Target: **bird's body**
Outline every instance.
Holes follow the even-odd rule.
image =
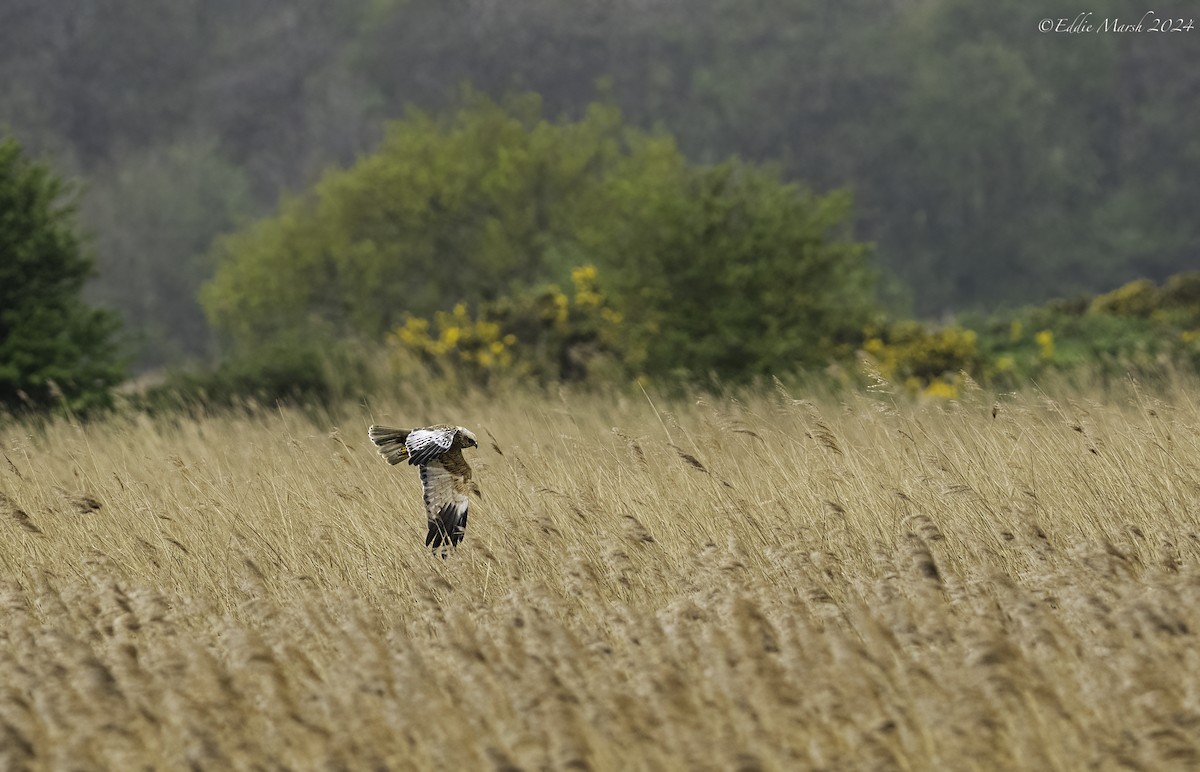
[[[369,437],[389,464],[395,465],[404,461],[419,467],[429,528],[425,545],[437,550],[447,543],[456,547],[465,535],[470,493],[480,494],[479,488],[472,480],[472,471],[463,456],[463,448],[478,447],[474,433],[460,426],[439,425],[408,430],[374,425],[367,430]]]

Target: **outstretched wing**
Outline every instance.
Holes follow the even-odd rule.
[[[421,466],[420,472],[423,488],[425,505],[429,524],[426,545],[436,549],[447,542],[457,545],[465,535],[469,502],[468,497],[468,479],[452,471],[439,459],[435,459]]]
[[[405,443],[407,450],[409,464],[420,466],[426,464],[444,454],[452,447],[457,431],[456,427],[438,427],[415,429],[408,434]]]

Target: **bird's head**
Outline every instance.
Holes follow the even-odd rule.
[[[458,427],[458,430],[462,438],[462,444],[464,448],[477,448],[478,444],[476,436],[469,430],[462,427]]]

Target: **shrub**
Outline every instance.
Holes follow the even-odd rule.
[[[1145,279],[1141,279],[1128,283],[1111,292],[1095,297],[1090,306],[1090,312],[1117,316],[1146,317],[1159,308],[1162,300],[1159,290],[1153,282]]]
[[[1161,294],[1162,304],[1169,308],[1181,308],[1189,310],[1196,320],[1200,322],[1200,271],[1194,271],[1177,274],[1168,278],[1163,287]]]
[[[583,266],[572,271],[572,290],[570,294],[551,283],[482,305],[473,319],[464,303],[457,304],[452,312],[435,312],[432,320],[411,316],[388,336],[389,342],[401,356],[401,367],[408,361],[403,357],[414,356],[445,380],[487,384],[497,377],[540,381],[579,381],[596,376],[599,363],[613,361],[620,315],[611,309],[599,290],[595,266]]]
[[[877,328],[869,329],[867,338],[863,345],[865,352],[873,358],[881,375],[889,381],[902,383],[910,393],[925,392],[932,396],[950,397],[956,395],[961,372],[978,372],[981,360],[977,347],[977,334],[972,330],[954,327],[931,331],[917,322],[901,321],[881,329]]]
[[[475,307],[547,281],[564,281],[571,267],[582,263],[581,234],[610,234],[624,227],[617,214],[604,205],[603,188],[620,185],[640,190],[644,178],[685,163],[671,139],[647,137],[624,127],[618,110],[608,105],[594,104],[579,121],[544,121],[537,96],[529,95],[500,104],[468,92],[458,110],[441,119],[419,112],[391,125],[380,148],[348,169],[328,172],[307,195],[283,201],[278,214],[225,239],[216,247],[217,272],[201,296],[212,324],[240,343],[311,325],[314,319],[341,332],[378,340],[410,314],[426,318],[461,301]]]
[[[601,277],[625,323],[621,331],[623,355],[634,372],[690,379],[712,374],[733,382],[810,367],[820,367],[852,353],[863,325],[875,314],[875,277],[866,264],[867,246],[849,240],[847,230],[851,200],[844,190],[821,196],[796,185],[782,183],[774,171],[733,161],[709,168],[680,170],[640,191],[619,190],[611,205],[627,224],[614,236],[590,245],[603,272]]]
[[[669,136],[650,136],[625,128],[615,108],[593,104],[579,122],[545,122],[535,96],[500,104],[469,94],[460,110],[441,120],[418,113],[392,126],[381,149],[348,170],[329,173],[308,196],[285,201],[279,214],[219,243],[217,274],[202,296],[212,322],[240,345],[316,325],[375,340],[398,328],[410,338],[399,342],[439,361],[451,345],[459,364],[470,364],[478,376],[494,368],[489,351],[497,343],[475,324],[496,322],[539,353],[523,360],[537,377],[579,377],[578,358],[598,331],[548,333],[541,319],[556,296],[546,287],[564,283],[572,266],[597,265],[612,312],[625,320],[610,342],[630,371],[665,376],[719,375],[732,381],[826,363],[832,355],[853,351],[854,335],[873,312],[873,276],[866,267],[866,247],[847,238],[850,198],[844,191],[823,196],[784,182],[771,170],[733,161],[714,167],[690,167]],[[434,314],[458,303],[481,311],[470,327]],[[428,320],[425,331],[410,326],[409,317]],[[575,305],[586,306],[588,295],[577,293]]]
[[[1137,280],[1100,296],[1055,302],[978,321],[981,332],[982,379],[1009,388],[1021,379],[1053,370],[1062,373],[1080,372],[1105,379],[1118,378],[1133,373],[1142,378],[1168,377],[1179,366],[1189,367],[1198,364],[1189,332],[1200,326],[1200,272],[1170,277],[1161,288],[1146,280]]]

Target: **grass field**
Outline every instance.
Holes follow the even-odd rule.
[[[1186,384],[1156,398],[1131,388],[1102,398],[1051,398],[1035,391],[998,400],[975,391],[959,402],[910,404],[877,393],[811,403],[780,393],[651,404],[647,398],[574,396],[377,404],[323,416],[288,410],[199,418],[119,417],[84,426],[69,421],[0,430],[0,769],[600,769],[1194,769],[1200,759],[1200,407]],[[383,464],[364,437],[372,421],[402,425],[450,420],[476,429],[482,447],[467,453],[486,498],[474,504],[464,546],[446,562],[428,556],[416,472]]]

